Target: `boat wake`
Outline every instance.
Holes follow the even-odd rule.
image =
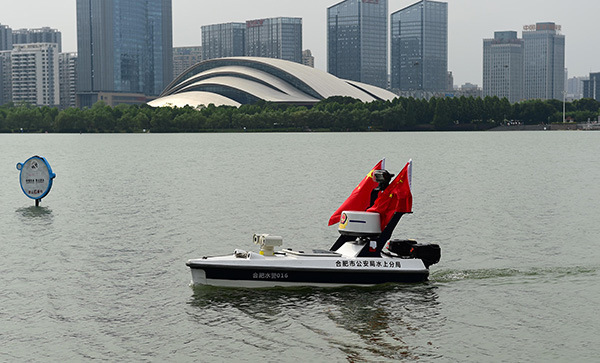
[[[430,274],[430,283],[434,284],[439,283],[447,283],[466,280],[501,279],[509,279],[510,282],[513,278],[518,278],[518,283],[526,283],[529,279],[538,281],[541,279],[555,280],[567,277],[582,275],[598,274],[600,271],[600,266],[572,266],[570,267],[534,267],[526,269],[509,268],[489,269],[458,269],[438,270]]]

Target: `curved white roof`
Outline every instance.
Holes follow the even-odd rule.
[[[163,107],[167,106],[172,107],[183,107],[187,105],[194,107],[202,106],[208,106],[209,104],[233,106],[237,107],[241,106],[241,104],[221,95],[215,93],[205,92],[194,91],[190,92],[187,92],[165,96],[148,102],[148,105],[155,107]]]
[[[212,103],[216,105],[227,104],[227,105],[251,103],[261,99],[270,102],[298,104],[314,104],[321,100],[334,96],[346,96],[369,102],[380,99],[386,100],[395,98],[396,95],[381,88],[352,81],[343,80],[323,71],[297,63],[280,59],[252,57],[232,57],[207,60],[192,66],[175,79],[163,92],[159,98],[148,103],[152,106],[173,104],[186,101],[193,106]],[[220,99],[214,95],[220,95]]]
[[[344,80],[348,83],[369,93],[375,96],[380,99],[385,100],[390,100],[397,97],[397,95],[387,90],[383,89],[379,87],[368,84],[350,80]]]
[[[182,80],[177,86],[173,87],[171,92],[175,91],[196,80],[219,76],[235,76],[243,78],[250,78],[262,81],[281,91],[288,93],[297,91],[298,90],[288,83],[283,81],[279,78],[260,70],[242,66],[221,66],[223,67],[214,68],[201,72],[189,78]]]
[[[280,91],[263,84],[246,79],[229,76],[217,76],[195,82],[181,89],[179,92],[184,93],[188,90],[192,90],[206,86],[227,87],[232,89],[236,89],[240,91],[247,92],[260,99],[281,103],[315,103],[319,101],[318,99],[311,97],[292,88],[289,93]]]

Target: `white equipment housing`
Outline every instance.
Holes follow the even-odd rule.
[[[260,245],[260,254],[266,256],[274,256],[274,246],[281,246],[283,243],[283,238],[280,236],[274,236],[267,234],[254,234],[253,239],[254,243]]]
[[[381,232],[380,217],[379,213],[351,211],[343,211],[340,220],[338,230],[340,234],[361,237],[378,236]]]

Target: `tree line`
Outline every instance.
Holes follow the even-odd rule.
[[[432,130],[483,130],[510,123],[518,123],[528,125],[549,124],[563,121],[563,102],[558,100],[532,100],[510,104],[507,98],[489,97],[482,98],[464,97],[423,99],[399,98],[389,101],[375,101],[367,103],[348,97],[331,97],[310,107],[278,104],[265,102],[237,107],[211,105],[204,107],[166,107],[154,108],[147,105],[120,105],[112,108],[100,101],[88,109],[70,108],[62,110],[52,107],[8,104],[0,107],[0,133],[26,132],[31,133],[75,133],[198,132],[282,131],[409,131]],[[600,113],[600,102],[590,99],[580,99],[565,104],[567,119],[579,122],[597,120]]]

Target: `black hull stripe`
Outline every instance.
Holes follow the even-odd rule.
[[[199,266],[194,264],[189,264],[190,268],[204,270],[207,279],[224,280],[261,281],[279,281],[295,283],[365,284],[379,284],[391,282],[421,282],[427,280],[429,273],[427,270],[423,271],[412,271],[392,270],[388,271],[364,270],[356,270],[354,271],[346,269],[342,270],[324,269],[309,269],[295,270],[287,268],[230,267]]]

